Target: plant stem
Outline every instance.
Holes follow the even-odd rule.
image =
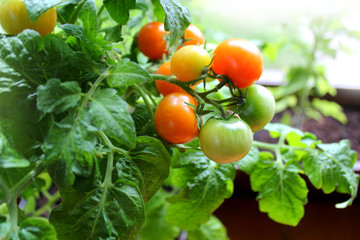
[[[88,0],[82,0],[79,4],[75,10],[72,14],[69,21],[71,24],[75,24],[76,22],[80,11],[87,1]]]
[[[109,74],[109,72],[110,68],[109,68],[105,70],[97,79],[86,94],[80,106],[80,110],[81,109],[89,102],[89,100],[92,96],[97,88],[100,84]]]
[[[114,146],[110,140],[107,136],[103,131],[100,130],[96,132],[96,133],[112,151],[118,152],[128,158],[130,158],[130,156],[129,156],[127,151],[125,150]]]
[[[105,178],[103,183],[105,187],[108,186],[110,186],[112,182],[112,177],[113,163],[114,155],[114,151],[112,150],[108,155],[107,166],[106,171]]]
[[[52,207],[53,204],[60,199],[61,196],[59,191],[56,192],[56,193],[47,197],[48,200],[47,203],[33,213],[33,216],[41,216],[44,212],[49,211],[51,211]]]
[[[10,200],[12,199],[16,199],[19,195],[35,178],[37,176],[43,171],[45,167],[44,163],[41,162],[33,169],[28,173],[17,183],[11,188],[9,192],[9,196]]]
[[[134,87],[141,96],[145,103],[145,104],[147,107],[148,112],[151,118],[152,122],[154,121],[154,116],[153,109],[145,93],[142,89],[142,88],[137,85],[132,86]]]
[[[16,233],[18,229],[18,210],[17,199],[15,198],[11,198],[8,203],[9,215],[9,219],[11,227],[10,230],[11,228],[10,232]]]

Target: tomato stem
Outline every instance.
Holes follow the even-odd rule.
[[[135,88],[142,98],[143,99],[146,106],[149,114],[151,118],[152,122],[154,122],[154,114],[153,109],[147,97],[142,88],[137,85],[132,86]]]
[[[69,23],[74,24],[75,24],[78,18],[79,13],[80,11],[87,1],[88,0],[82,0],[78,5],[77,7],[70,17]]]

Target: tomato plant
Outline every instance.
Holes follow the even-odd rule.
[[[175,52],[171,59],[171,70],[172,74],[176,76],[179,81],[187,82],[193,80],[201,76],[205,67],[210,64],[211,59],[207,51],[199,46],[192,45],[188,45],[181,48]]]
[[[166,32],[164,28],[164,24],[160,22],[152,22],[143,26],[139,32],[137,36],[137,44],[140,51],[151,60],[157,60],[162,59],[163,55],[167,53],[167,48],[165,38]]]
[[[229,46],[227,54],[221,43],[214,58],[215,63],[210,70],[210,56],[202,47],[194,45],[185,46],[176,52],[166,52],[166,44],[172,49],[176,49],[190,23],[190,11],[176,0],[128,1],[100,1],[25,0],[29,18],[34,19],[56,6],[58,29],[44,36],[28,28],[14,37],[0,33],[0,239],[40,239],[59,240],[108,239],[176,239],[187,234],[188,239],[202,240],[204,232],[221,240],[227,240],[226,228],[213,214],[223,201],[233,194],[236,171],[243,171],[250,175],[250,181],[262,211],[275,221],[287,225],[296,226],[303,217],[309,184],[328,193],[336,191],[349,195],[349,199],[336,207],[343,208],[351,205],[357,193],[359,177],[352,169],[357,157],[347,140],[324,145],[314,135],[280,124],[267,124],[264,128],[275,139],[270,143],[253,140],[250,127],[243,121],[225,109],[233,104],[245,114],[249,105],[258,110],[253,120],[258,121],[258,115],[271,116],[264,108],[269,108],[270,98],[262,99],[261,88],[255,86],[239,90],[243,80],[249,84],[260,68],[260,55],[251,55],[247,42],[232,39],[224,42],[236,42],[235,46]],[[155,87],[157,79],[178,86],[184,91],[160,96]],[[139,30],[148,20],[155,21],[155,29]],[[159,62],[153,60],[162,58],[165,53],[164,60],[168,62],[156,72]],[[145,57],[139,52],[143,47],[153,54]],[[205,82],[209,79],[221,79],[217,84]],[[218,69],[219,64],[226,67]]]
[[[214,58],[211,66],[213,70],[216,74],[225,75],[231,79],[235,86],[239,88],[245,88],[250,86],[259,79],[263,71],[263,58],[261,53],[255,45],[249,41],[242,39],[233,38],[224,41],[218,45],[215,49],[213,53]]]
[[[186,93],[175,92],[168,95],[162,99],[157,108],[155,114],[154,120],[156,129],[159,135],[168,142],[178,144],[182,143],[186,143],[196,138],[198,134],[198,129],[197,118],[193,108],[186,103],[196,106],[197,104],[196,100],[190,95]]]
[[[211,119],[206,122],[201,129],[199,135],[199,143],[201,148],[205,155],[215,162],[222,163],[229,163],[237,161],[243,158],[249,152],[252,145],[253,139],[253,135],[251,130],[247,123],[239,119],[235,118],[228,119],[230,120]]]
[[[263,129],[265,125],[271,121],[275,113],[275,102],[274,98],[272,94],[269,90],[264,87],[260,85],[251,85],[247,90],[245,103],[240,105],[238,110],[240,118],[246,122],[251,128],[253,132],[259,131],[259,130]],[[246,92],[243,90],[244,94]]]
[[[185,46],[190,45],[204,45],[206,40],[204,35],[200,29],[196,26],[192,24],[190,24],[186,29],[184,33],[184,40],[185,40],[184,44]]]
[[[38,32],[43,36],[47,34],[51,33],[56,25],[57,20],[57,16],[56,9],[53,7],[49,9],[39,16],[35,21],[31,21],[28,15],[25,5],[24,0],[3,0],[0,4],[0,23],[2,27],[8,34],[12,35],[16,35],[26,29],[32,29]]]

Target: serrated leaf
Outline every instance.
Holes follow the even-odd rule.
[[[21,156],[11,145],[8,140],[3,133],[0,132],[0,167],[3,168],[20,168],[27,167],[30,165],[29,161]]]
[[[318,110],[326,117],[331,117],[337,120],[341,123],[344,124],[347,122],[347,118],[342,109],[341,105],[335,102],[322,99],[315,98],[312,102],[312,105]]]
[[[136,136],[135,126],[126,102],[122,98],[117,95],[117,91],[114,89],[107,88],[109,89],[100,89],[94,94],[90,104],[89,114],[92,121],[94,125],[104,132],[107,136],[117,141],[117,143],[128,148],[132,148],[135,146]]]
[[[190,12],[188,8],[183,6],[176,0],[160,0],[160,2],[166,14],[165,20],[164,24],[165,30],[170,31],[170,46],[174,45],[183,35],[186,28],[187,28],[191,21],[191,17]]]
[[[209,220],[209,221],[204,224],[200,226],[200,228],[196,230],[188,231],[188,240],[229,240],[227,233],[226,227],[222,224],[220,220],[213,215],[212,215]]]
[[[132,62],[126,59],[124,59],[115,67],[111,70],[110,75],[107,79],[107,81],[110,87],[112,87],[119,88],[147,82],[152,81],[152,79],[148,72],[145,70],[140,66],[134,62]]]
[[[193,230],[197,228],[202,224],[208,221],[211,214],[221,205],[224,200],[232,195],[233,191],[233,180],[235,176],[235,167],[231,164],[217,164],[207,158],[201,151],[191,150],[182,153],[176,152],[173,158],[175,171],[174,175],[172,179],[176,186],[183,186],[179,193],[167,199],[170,203],[168,210],[167,220],[171,223],[185,230]]]
[[[95,0],[87,0],[83,6],[82,7],[79,13],[79,18],[81,21],[84,28],[84,33],[87,38],[87,39],[94,40],[96,39],[98,27],[98,20],[96,7],[95,2]]]
[[[43,218],[36,218],[32,217],[25,220],[25,221],[21,222],[19,226],[20,228],[19,232],[19,236],[21,240],[55,240],[57,239],[56,232],[55,228],[51,225],[47,219]]]
[[[353,171],[353,167],[356,161],[356,152],[350,149],[350,144],[348,140],[343,140],[338,143],[324,144],[319,144],[318,147],[324,151],[314,151],[306,156],[303,161],[303,166],[306,174],[309,178],[310,182],[318,189],[322,189],[324,193],[330,193],[336,190],[341,193],[347,193],[352,195],[345,205],[337,205],[344,207],[350,205],[356,196],[359,182],[359,175]]]
[[[8,81],[7,85],[25,85],[33,87],[46,83],[47,79],[56,78],[66,81],[79,80],[79,70],[72,60],[74,53],[66,44],[62,39],[52,34],[42,37],[36,32],[32,30],[25,30],[15,37],[0,39],[0,60],[1,58],[0,80],[6,80]]]
[[[269,123],[263,128],[268,131],[269,131],[271,137],[275,138],[279,138],[282,135],[287,135],[290,133],[296,134],[300,136],[302,136],[305,134],[300,130],[283,124],[277,123]]]
[[[66,82],[62,83],[59,79],[51,79],[44,85],[39,85],[37,92],[37,108],[44,112],[49,113],[53,112],[57,114],[62,113],[76,106],[81,97],[81,89],[77,82]]]
[[[63,1],[61,0],[41,0],[43,1],[35,0],[24,0],[25,4],[29,17],[31,21],[34,21],[42,14],[47,10],[57,5]]]
[[[268,213],[268,216],[275,221],[286,225],[296,226],[304,215],[304,206],[307,201],[307,195],[308,191],[305,180],[300,177],[298,173],[300,167],[297,161],[290,161],[285,165],[279,164],[272,160],[262,159],[257,165],[250,175],[251,186],[254,191],[259,192],[257,197],[259,204],[260,211]]]
[[[140,191],[134,183],[126,182],[119,182],[110,186],[108,185],[96,188],[88,193],[84,194],[71,190],[67,192],[62,191],[63,202],[50,213],[50,221],[55,227],[57,231],[59,240],[66,240],[70,239],[74,240],[93,239],[133,239],[141,227],[144,221],[144,206]]]
[[[236,166],[238,166],[240,170],[244,171],[245,173],[250,174],[256,166],[257,162],[258,164],[259,156],[259,149],[253,146],[252,147],[247,155],[239,161],[236,162]]]
[[[49,172],[56,184],[60,187],[71,186],[74,182],[75,178],[75,174],[83,176],[89,176],[92,172],[94,162],[93,157],[95,147],[97,142],[95,134],[90,130],[94,130],[90,123],[90,119],[87,113],[83,110],[78,113],[68,115],[62,122],[58,123],[56,122],[46,138],[43,147],[45,153],[46,163]]]
[[[180,229],[166,221],[166,215],[168,204],[165,200],[170,194],[164,191],[165,190],[161,190],[156,193],[156,195],[145,204],[145,216],[146,216],[144,225],[141,230],[140,235],[138,239],[141,240],[165,240],[174,239],[180,234]]]
[[[162,143],[157,139],[146,136],[141,136],[136,139],[136,147],[129,152],[133,162],[138,166],[144,179],[145,189],[143,196],[145,202],[151,198],[162,186],[162,185],[165,180],[169,175],[170,163],[170,157],[168,152]]]
[[[75,37],[81,40],[87,40],[86,36],[84,34],[84,27],[80,25],[70,24],[64,24],[60,25],[60,28],[64,30],[64,32],[71,36]]]
[[[121,24],[126,24],[129,18],[129,13],[130,9],[134,9],[136,5],[136,0],[104,0],[103,2],[112,19],[118,23]]]

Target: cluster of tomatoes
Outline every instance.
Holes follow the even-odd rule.
[[[246,40],[235,38],[226,40],[218,45],[211,56],[204,48],[205,38],[202,32],[191,23],[184,33],[184,42],[171,57],[171,59],[160,66],[157,72],[159,74],[176,76],[178,81],[191,83],[205,75],[213,76],[230,81],[227,85],[232,93],[234,102],[228,105],[228,109],[235,111],[236,115],[233,114],[226,118],[212,118],[208,120],[200,127],[198,123],[199,118],[194,108],[198,106],[196,99],[179,86],[163,80],[155,80],[158,91],[165,97],[160,102],[155,113],[155,127],[160,137],[173,144],[183,144],[191,141],[198,137],[200,146],[205,155],[214,161],[221,163],[228,163],[240,160],[249,152],[253,142],[253,132],[259,131],[273,118],[275,111],[275,101],[272,93],[263,86],[254,84],[260,77],[263,71],[263,60],[261,52],[254,44]],[[151,60],[157,60],[162,59],[164,54],[168,54],[165,38],[166,34],[163,23],[155,22],[145,25],[138,34],[137,41],[139,50]]]

